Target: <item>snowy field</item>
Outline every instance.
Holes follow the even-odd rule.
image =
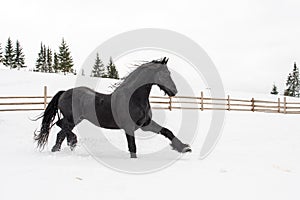
[[[243,199],[275,199],[300,199],[299,187],[300,183],[300,115],[291,115],[241,112],[227,112],[222,136],[215,149],[205,160],[199,160],[199,152],[210,122],[211,112],[207,111],[200,112],[200,128],[196,139],[192,145],[193,152],[186,155],[169,167],[155,173],[136,175],[117,172],[97,162],[85,149],[80,143],[90,139],[83,135],[79,135],[79,144],[75,151],[71,152],[65,143],[62,151],[54,154],[49,151],[54,144],[56,133],[59,129],[54,127],[49,139],[49,146],[42,152],[36,150],[33,141],[33,132],[40,126],[40,121],[35,122],[30,120],[41,112],[0,112],[0,163],[0,199],[28,199],[32,200],[77,199],[145,199],[149,200],[160,199]],[[0,95],[42,95],[44,85],[48,86],[50,96],[59,90],[74,87],[75,77],[69,76],[0,70]],[[147,159],[141,153],[153,150],[158,142],[161,145],[168,145],[168,141],[160,136],[156,137],[148,144],[141,140],[137,139],[137,147],[141,155],[137,160],[131,160],[126,156],[120,156],[118,151],[112,152],[105,148],[105,144],[99,146],[102,155],[114,159],[119,159],[134,163]],[[109,139],[122,147],[124,151],[127,149],[124,134],[120,131],[115,131],[110,135],[108,130],[102,130]],[[176,111],[167,111],[167,120],[166,125],[176,132],[177,126]],[[231,92],[232,97],[258,97],[262,99],[278,98],[263,95],[235,93]],[[168,154],[161,157],[150,158],[148,162],[156,162],[162,159],[168,159]],[[101,89],[105,92],[112,81],[106,80]],[[170,149],[170,155],[176,153]]]

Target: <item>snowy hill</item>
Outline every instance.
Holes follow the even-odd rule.
[[[197,137],[192,145],[193,153],[185,155],[172,165],[155,173],[139,175],[134,175],[118,172],[109,168],[98,162],[84,148],[83,143],[93,139],[85,135],[79,135],[79,144],[75,151],[71,152],[65,143],[62,151],[54,154],[49,151],[54,143],[59,127],[54,127],[49,139],[49,146],[42,152],[36,150],[32,140],[34,131],[39,127],[41,121],[30,121],[41,112],[0,112],[0,156],[1,160],[0,171],[1,199],[25,199],[38,200],[69,199],[174,199],[266,199],[299,199],[300,161],[300,136],[299,115],[292,115],[239,112],[227,112],[226,119],[221,139],[212,154],[204,160],[199,160],[199,153],[211,119],[211,111],[200,112],[200,128]],[[42,95],[44,85],[48,86],[50,96],[59,90],[63,90],[73,87],[76,80],[75,76],[12,71],[1,69],[0,74],[0,96],[9,95]],[[101,156],[132,164],[139,162],[158,162],[163,159],[169,159],[171,155],[177,153],[171,150],[166,155],[149,158],[144,155],[160,148],[168,146],[168,141],[159,135],[151,136],[149,140],[142,138],[137,138],[137,146],[140,158],[131,161],[126,153],[126,140],[122,131],[101,130],[100,134],[118,147],[118,152],[107,149],[104,141],[94,141],[99,149]],[[166,120],[164,124],[175,132],[179,130],[178,118],[180,111],[166,111]],[[263,100],[277,97],[252,94],[230,93],[234,97],[258,97]],[[115,82],[106,78],[99,86],[99,91],[110,92],[109,86]],[[160,116],[154,110],[154,118],[159,120]],[[142,131],[136,134],[143,135]]]

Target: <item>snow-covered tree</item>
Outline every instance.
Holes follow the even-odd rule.
[[[99,57],[99,53],[97,53],[94,66],[93,67],[91,75],[93,77],[103,77],[107,76],[105,74],[105,70],[104,65],[100,58]]]
[[[72,73],[74,72],[73,67],[73,60],[71,54],[71,53],[68,46],[63,37],[62,42],[59,48],[58,61],[59,59],[59,67],[60,71],[64,73],[64,74],[68,73]]]
[[[14,53],[12,42],[10,38],[10,36],[7,41],[7,43],[5,49],[5,53],[3,63],[6,67],[14,68],[13,67],[15,54]]]
[[[287,87],[284,93],[285,96],[299,97],[300,84],[299,77],[299,70],[295,61],[294,66],[292,73],[290,73],[287,79],[286,85]]]
[[[25,64],[25,56],[23,52],[23,48],[21,46],[19,41],[17,39],[16,44],[16,46],[14,52],[14,61],[13,68],[17,68],[19,70],[21,68],[26,67]]]
[[[111,56],[108,64],[107,67],[107,75],[105,75],[109,78],[115,79],[119,79],[119,75],[115,65],[113,62],[112,58]]]
[[[274,83],[273,85],[272,90],[270,93],[270,94],[277,95],[278,94],[277,87]]]

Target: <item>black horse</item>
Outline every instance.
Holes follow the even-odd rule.
[[[84,119],[89,121],[97,126],[109,129],[122,129],[125,131],[131,158],[136,158],[136,146],[135,142],[134,131],[140,128],[145,131],[150,131],[161,134],[171,141],[171,146],[180,153],[191,152],[190,146],[181,142],[170,130],[157,124],[152,119],[152,114],[149,99],[149,95],[153,84],[156,85],[169,96],[176,96],[177,90],[168,70],[167,65],[168,59],[164,58],[160,60],[155,60],[141,65],[126,77],[124,81],[117,87],[113,93],[109,94],[104,94],[98,93],[86,87],[79,87],[59,92],[54,96],[44,112],[41,128],[39,132],[34,138],[37,142],[38,148],[43,149],[47,142],[51,127],[55,124],[62,129],[57,135],[56,143],[52,149],[52,153],[60,150],[62,142],[67,138],[67,143],[73,151],[77,143],[77,137],[71,130]],[[58,109],[62,113],[63,117],[54,123],[55,118],[58,113]]]

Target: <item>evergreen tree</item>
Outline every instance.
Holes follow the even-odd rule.
[[[97,53],[94,66],[93,67],[92,73],[91,76],[94,77],[105,77],[105,70],[104,65],[100,58],[99,57],[99,53]]]
[[[287,87],[284,92],[284,96],[291,96],[291,91],[292,79],[292,75],[293,74],[289,73],[286,84]]]
[[[21,46],[19,41],[17,39],[16,43],[16,47],[14,51],[14,56],[15,54],[13,68],[17,68],[19,70],[21,68],[26,67],[25,64],[25,56],[23,52],[23,48]]]
[[[294,97],[298,96],[299,97],[300,84],[299,79],[299,70],[295,62],[294,65],[293,72],[289,74],[286,84],[287,87],[284,93],[285,96],[290,96]]]
[[[3,54],[1,44],[0,42],[0,65],[3,61]]]
[[[270,94],[277,95],[278,94],[277,87],[274,83],[273,85],[272,90],[270,93]]]
[[[40,52],[38,53],[38,57],[36,61],[36,67],[34,71],[41,72],[46,72],[46,59],[45,44],[44,46],[41,42]]]
[[[53,65],[52,67],[54,72],[56,73],[59,72],[59,62],[58,57],[56,52],[54,52],[54,56]]]
[[[53,71],[52,55],[52,52],[50,48],[48,46],[47,51],[46,58],[47,68],[47,72],[52,73]]]
[[[58,61],[59,59],[59,68],[64,74],[69,73],[73,73],[73,60],[71,54],[69,50],[69,48],[64,39],[62,39],[62,42],[59,48]]]
[[[14,56],[15,58],[13,47],[12,42],[10,38],[9,36],[6,47],[5,48],[5,52],[3,64],[7,67],[13,68],[14,62]]]
[[[113,62],[112,58],[111,56],[108,64],[107,67],[107,75],[106,77],[108,78],[119,79],[119,75],[115,65]]]
[[[43,45],[43,49],[42,54],[43,52],[42,58],[43,56],[43,62],[42,67],[43,71],[41,72],[46,72],[44,73],[48,72],[47,57],[47,52],[46,47],[47,46]]]

